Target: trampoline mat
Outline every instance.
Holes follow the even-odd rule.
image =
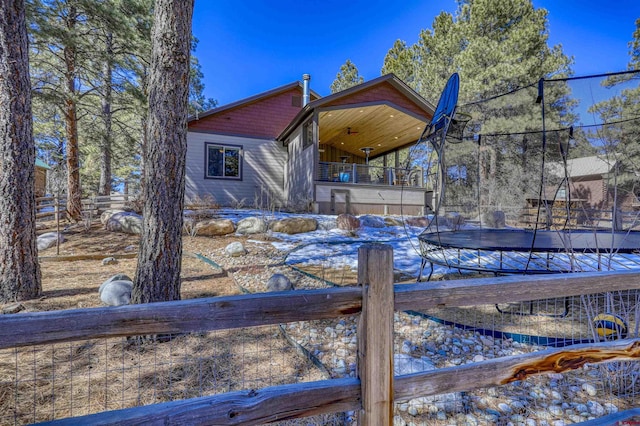
[[[466,230],[431,232],[421,234],[418,240],[437,246],[448,248],[527,252],[592,252],[615,253],[637,253],[640,249],[640,232],[635,231],[577,230],[572,231],[508,229],[474,229]]]

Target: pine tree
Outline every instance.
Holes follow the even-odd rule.
[[[408,84],[412,84],[414,80],[416,64],[413,59],[413,49],[407,46],[406,42],[401,40],[396,40],[393,47],[389,50],[384,59],[383,67],[381,71],[382,75],[392,73],[394,74],[403,81]]]
[[[341,66],[340,71],[336,76],[336,78],[330,87],[331,93],[335,93],[349,88],[355,86],[364,82],[364,78],[359,75],[357,67],[348,58],[345,63]]]
[[[38,297],[41,292],[41,274],[37,257],[35,223],[35,150],[32,130],[31,111],[31,94],[28,59],[27,37],[24,0],[1,0],[0,29],[0,107],[0,303],[4,303]]]
[[[460,76],[459,113],[469,113],[473,117],[467,129],[477,134],[508,133],[541,130],[542,124],[540,105],[535,103],[538,79],[571,74],[571,59],[563,54],[561,46],[548,47],[548,33],[547,10],[534,8],[531,0],[461,0],[455,14],[443,12],[434,19],[432,27],[421,32],[417,43],[405,49],[412,54],[400,55],[402,45],[397,42],[387,55],[383,69],[413,70],[413,75],[407,78],[407,83],[435,105],[448,78],[456,71]],[[502,137],[491,153],[486,148],[484,154],[494,160],[494,164],[505,165],[504,170],[492,170],[490,175],[503,177],[503,184],[495,187],[490,197],[513,194],[523,194],[527,189],[514,190],[514,182],[534,181],[533,174],[540,175],[541,170],[532,165],[531,158],[541,158],[542,144],[534,136],[526,137]],[[456,181],[458,187],[448,186],[459,193],[456,203],[472,203],[468,196],[471,186],[481,186],[475,180],[479,167],[477,149],[473,144],[462,144],[447,152],[446,165],[451,170],[451,179]],[[557,123],[570,123],[573,103],[566,86],[556,85],[553,89],[545,92],[545,105],[549,106],[546,117]],[[532,86],[509,96],[471,106],[467,104],[528,86]],[[461,174],[467,175],[465,180],[458,179]]]
[[[145,164],[143,226],[136,273],[132,294],[132,303],[144,303],[180,299],[180,279],[182,248],[182,232],[184,197],[187,125],[187,108],[189,93],[190,54],[191,38],[191,24],[193,9],[193,0],[155,0],[152,51],[149,79],[147,143],[144,148]]]

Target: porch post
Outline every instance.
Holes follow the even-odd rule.
[[[357,183],[357,164],[355,163],[353,163],[352,168],[352,183]]]

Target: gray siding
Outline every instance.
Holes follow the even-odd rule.
[[[302,131],[302,125],[292,133],[288,147],[287,176],[285,183],[285,191],[288,203],[293,206],[299,205],[302,203],[311,203],[313,200],[313,177],[316,161],[314,153],[316,149],[316,144],[312,144],[303,150]]]
[[[185,197],[187,202],[196,197],[212,196],[217,203],[222,206],[236,206],[241,205],[249,207],[267,208],[275,205],[279,207],[284,205],[285,201],[283,194],[284,182],[284,170],[286,159],[286,149],[279,143],[273,140],[251,138],[204,133],[189,132],[187,140],[186,175]],[[205,143],[216,143],[230,145],[242,146],[242,180],[213,179],[205,179]]]

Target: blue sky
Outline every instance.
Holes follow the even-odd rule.
[[[323,96],[329,94],[329,88],[341,66],[349,57],[366,81],[379,76],[385,54],[397,38],[413,45],[422,29],[430,28],[435,16],[442,11],[455,12],[456,0],[405,0],[398,2],[375,0],[342,0],[278,1],[240,0],[236,1],[196,0],[193,21],[193,33],[200,41],[196,52],[204,73],[205,95],[218,100],[221,106],[297,80],[305,73],[311,74],[311,88]],[[624,70],[628,61],[628,43],[631,39],[640,10],[640,0],[612,0],[608,2],[589,0],[533,0],[534,5],[549,10],[550,44],[562,44],[565,54],[575,57],[574,71],[577,76]]]

